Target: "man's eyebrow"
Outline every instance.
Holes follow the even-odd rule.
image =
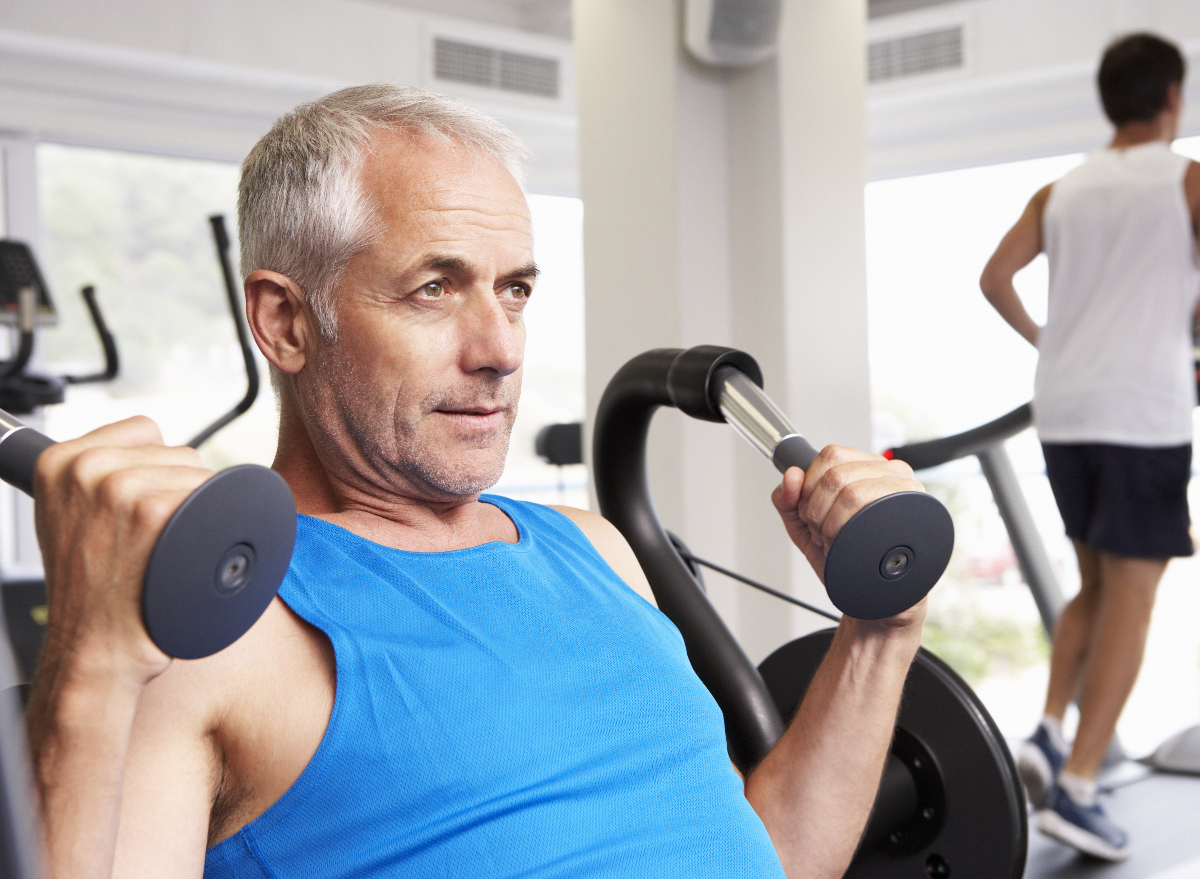
[[[470,272],[473,266],[466,260],[460,257],[443,255],[431,255],[421,263],[420,269],[426,271],[445,271],[461,273]],[[527,278],[536,279],[542,272],[535,263],[531,262],[503,275],[505,279]]]
[[[435,270],[458,272],[468,272],[471,267],[467,261],[459,257],[440,255],[430,255],[421,264],[419,269],[428,271]]]
[[[536,279],[542,272],[535,263],[531,262],[512,271],[506,274],[505,278],[510,279],[523,278]]]

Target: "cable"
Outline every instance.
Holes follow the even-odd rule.
[[[840,617],[825,610],[804,602],[791,596],[705,560],[677,546],[676,548],[682,558],[703,566],[785,601],[789,602],[816,614],[836,622],[840,622]]]

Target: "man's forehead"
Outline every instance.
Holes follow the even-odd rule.
[[[403,191],[410,200],[433,200],[439,195],[461,191],[465,180],[470,180],[472,190],[489,195],[519,200],[524,206],[524,194],[508,169],[496,158],[478,150],[455,143],[399,131],[379,134],[364,157],[362,169],[363,181],[371,188],[382,191]]]
[[[364,168],[364,188],[381,212],[381,218],[389,229],[429,232],[439,226],[445,231],[458,226],[519,234],[532,241],[531,215],[525,195],[505,168],[490,157],[469,154],[460,148],[432,151],[410,149],[394,152],[387,158],[377,155]]]

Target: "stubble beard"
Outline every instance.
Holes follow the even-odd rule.
[[[394,433],[395,440],[394,467],[411,481],[422,483],[446,495],[459,498],[478,494],[496,485],[503,473],[517,407],[516,393],[512,393],[512,401],[505,401],[504,423],[495,430],[474,439],[471,445],[483,455],[447,454],[434,438],[420,431],[415,419],[403,419],[397,415]],[[443,406],[454,407],[453,397],[445,400],[441,394],[438,399],[426,400],[418,412],[427,413]],[[482,456],[484,464],[478,463]]]
[[[361,464],[352,466],[358,475],[384,492],[405,492],[405,487],[420,488],[446,499],[469,497],[492,487],[502,476],[519,399],[520,377],[509,376],[492,380],[462,381],[455,387],[432,392],[417,404],[402,405],[391,389],[382,395],[393,405],[382,408],[378,390],[355,374],[352,368],[331,358],[322,364],[325,390],[316,408],[331,413],[333,421],[350,442]],[[503,424],[490,432],[472,437],[432,435],[427,427],[438,410],[460,410],[478,406],[503,407]]]

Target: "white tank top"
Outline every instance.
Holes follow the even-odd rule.
[[[1190,160],[1172,152],[1165,143],[1157,142],[1124,149],[1107,149],[1097,153],[1053,185],[1042,219],[1043,245],[1049,259],[1048,318],[1040,337],[1034,399],[1034,423],[1043,442],[1098,442],[1140,446],[1177,446],[1191,442],[1196,390],[1192,354],[1191,318],[1200,288],[1200,266],[1182,182]]]

